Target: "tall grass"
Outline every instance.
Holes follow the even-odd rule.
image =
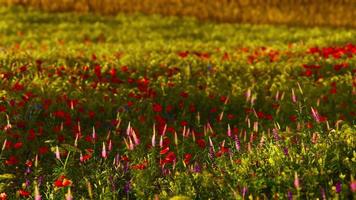
[[[268,23],[277,24],[312,25],[326,25],[339,26],[356,27],[356,4],[355,0],[260,0],[168,0],[0,0],[0,3],[8,5],[21,5],[34,7],[49,11],[67,11],[71,10],[83,12],[96,12],[104,14],[115,14],[119,12],[140,12],[148,14],[156,13],[164,15],[193,16],[203,20],[212,20],[226,22]]]

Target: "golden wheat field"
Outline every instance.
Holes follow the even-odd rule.
[[[0,0],[0,3],[10,5],[17,4],[39,8],[48,11],[67,11],[71,10],[83,12],[91,11],[106,14],[116,14],[119,12],[125,12],[132,13],[139,12],[147,14],[157,13],[164,15],[193,16],[205,20],[211,20],[227,22],[262,23],[275,24],[312,25],[328,25],[337,26],[356,27],[356,0],[214,0],[124,0]]]

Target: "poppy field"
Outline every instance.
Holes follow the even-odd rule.
[[[192,18],[150,16],[135,14],[106,17],[92,14],[60,13],[46,13],[18,7],[0,8],[0,200],[13,199],[181,199],[350,199],[356,198],[356,125],[356,29],[318,27],[317,28],[199,22]]]

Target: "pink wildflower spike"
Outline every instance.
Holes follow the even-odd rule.
[[[129,139],[129,150],[133,150],[134,148],[134,144],[130,136]]]
[[[215,153],[215,149],[212,141],[210,135],[209,137],[209,142],[210,146],[213,150]]]
[[[292,90],[292,101],[293,103],[297,103],[297,98],[295,94],[293,87]]]
[[[112,149],[112,140],[110,138],[108,146],[108,151],[111,151]]]
[[[118,153],[115,155],[115,157],[113,163],[115,166],[119,166],[120,164],[120,157]]]
[[[77,124],[78,128],[78,132],[80,135],[81,131],[81,127],[80,122],[79,120]]]
[[[134,130],[132,128],[131,134],[133,138],[135,146],[136,144],[137,146],[140,142],[140,141],[136,134]]]
[[[224,115],[224,111],[222,111],[219,116],[219,121],[221,121],[222,120]]]
[[[231,137],[231,129],[229,124],[228,123],[228,128],[227,133],[228,137]]]
[[[208,128],[211,133],[215,133],[214,132],[209,122],[208,121],[207,126]]]
[[[317,123],[320,123],[321,121],[320,116],[317,110],[312,107],[311,106],[312,115],[314,119]]]
[[[224,102],[224,106],[225,105],[227,104],[229,100],[229,96],[228,95]]]
[[[35,157],[35,164],[34,165],[36,169],[38,166],[38,154],[36,154]]]
[[[84,160],[82,153],[80,151],[80,157],[79,158],[80,162],[83,162]]]
[[[65,196],[65,200],[73,200],[73,195],[72,195],[70,187],[69,187],[67,192]]]
[[[106,146],[104,142],[102,144],[102,149],[101,154],[102,158],[107,158],[107,155]]]
[[[297,190],[301,189],[300,188],[300,184],[297,172],[295,172],[294,185]]]
[[[253,128],[254,132],[258,132],[258,121],[256,121],[255,123],[254,121],[254,125]]]
[[[6,114],[7,121],[7,125],[5,126],[3,130],[6,131],[12,128],[12,126],[9,119],[9,116]]]
[[[246,99],[246,102],[250,102],[249,101],[251,97],[251,89],[250,88],[246,91],[245,95]]]
[[[77,132],[76,137],[74,142],[74,146],[77,147],[78,143],[79,135]]]
[[[74,102],[72,101],[70,101],[70,106],[71,110],[74,110]]]
[[[131,131],[131,127],[130,122],[129,122],[126,132],[127,136],[130,136]]]
[[[240,149],[240,143],[239,139],[237,135],[234,135],[235,147],[238,152]]]
[[[178,146],[178,139],[177,132],[174,132],[174,137],[175,145]]]
[[[155,147],[155,142],[156,138],[155,140],[156,137],[155,124],[153,126],[153,133],[151,141],[152,147]]]
[[[163,136],[161,134],[160,138],[160,142],[159,145],[161,149],[163,146]]]
[[[58,146],[56,146],[56,149],[55,153],[56,159],[61,160],[61,158]]]
[[[95,128],[93,125],[92,134],[92,139],[95,141],[97,137],[96,130],[95,132]]]
[[[60,132],[63,132],[64,127],[64,123],[62,122],[61,121]]]
[[[167,127],[167,125],[166,123],[163,129],[162,134],[164,136],[165,136]]]
[[[256,97],[254,96],[252,96],[250,100],[250,104],[253,106],[256,100]]]
[[[275,97],[275,101],[279,101],[280,97],[279,96],[279,91],[277,91]]]
[[[5,150],[7,143],[7,139],[5,139],[3,143],[2,150],[3,152]]]
[[[249,129],[251,126],[250,118],[248,117],[246,121]]]
[[[259,146],[262,147],[263,147],[265,140],[265,138],[263,134],[260,140]]]
[[[106,140],[109,140],[111,135],[111,131],[109,129],[107,136],[106,135]]]
[[[37,184],[35,184],[34,199],[37,200],[41,200],[42,199],[40,193],[39,194],[39,189]]]

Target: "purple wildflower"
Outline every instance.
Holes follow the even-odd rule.
[[[326,194],[324,188],[321,188],[320,190],[322,198],[324,200],[326,199]]]
[[[237,135],[234,135],[235,146],[238,151],[240,150],[240,141]]]
[[[342,185],[340,181],[338,181],[335,186],[336,188],[336,192],[339,193],[340,193],[342,189]]]
[[[127,195],[130,191],[131,189],[131,182],[129,181],[127,181],[124,187],[124,190]]]
[[[293,200],[293,195],[291,191],[288,191],[287,196],[288,200]]]
[[[276,142],[278,142],[280,139],[278,132],[278,129],[276,128],[274,128],[272,132],[273,132],[273,135]]]
[[[194,167],[194,172],[196,173],[200,173],[201,171],[202,170],[200,165],[198,164],[197,163]]]
[[[286,147],[284,147],[283,150],[285,156],[288,156],[289,154],[288,148]]]

